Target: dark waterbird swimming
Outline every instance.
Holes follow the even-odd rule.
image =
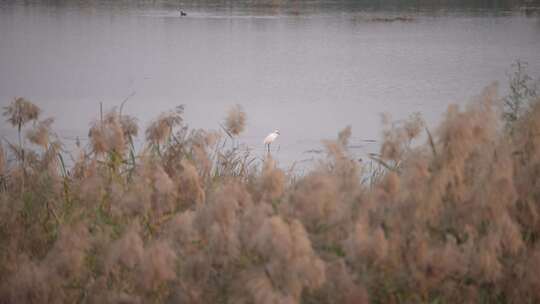
[[[187,16],[187,13],[182,10],[180,10],[180,16]]]

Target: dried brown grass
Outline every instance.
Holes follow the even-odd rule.
[[[183,124],[180,110],[160,116],[146,131],[148,146],[137,154],[129,144],[138,131],[135,120],[112,112],[92,125],[89,151],[83,151],[68,169],[59,161],[62,153],[52,130],[52,120],[37,122],[39,110],[25,100],[13,104],[6,113],[7,120],[27,131],[28,139],[42,148],[35,151],[10,143],[8,154],[26,161],[7,161],[0,147],[0,303],[335,303],[531,303],[540,302],[540,277],[535,269],[540,267],[540,101],[535,101],[516,121],[511,133],[504,131],[495,87],[489,88],[463,109],[451,105],[439,127],[427,136],[426,144],[419,140],[425,127],[418,114],[405,121],[385,124],[380,156],[375,160],[382,168],[377,178],[365,183],[367,165],[356,162],[346,148],[353,130],[347,126],[335,140],[324,141],[327,157],[302,176],[291,176],[282,171],[270,155],[259,164],[234,143],[228,146],[221,133],[190,129]],[[245,115],[238,107],[229,114],[226,130],[235,136],[244,129]],[[36,121],[32,127],[23,124]]]
[[[247,116],[243,109],[240,105],[236,105],[230,109],[225,120],[225,128],[227,132],[231,135],[236,136],[240,134],[245,128]]]
[[[41,112],[40,108],[28,100],[21,97],[16,97],[14,101],[4,108],[4,112],[3,115],[7,118],[7,122],[11,124],[13,127],[17,127],[19,128],[29,122],[37,120]]]

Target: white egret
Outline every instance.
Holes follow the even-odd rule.
[[[277,139],[277,138],[280,134],[279,130],[277,129],[273,131],[275,132],[270,133],[264,140],[264,144],[267,145],[268,149],[268,152],[270,152],[270,144]]]

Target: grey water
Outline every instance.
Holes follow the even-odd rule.
[[[107,109],[117,106],[130,95],[123,112],[137,117],[142,130],[159,114],[181,104],[185,105],[185,120],[193,128],[219,129],[228,109],[235,104],[241,104],[248,115],[247,128],[238,141],[252,148],[254,155],[264,155],[263,138],[277,127],[282,134],[271,149],[283,167],[319,157],[312,152],[320,149],[322,139],[334,138],[339,130],[348,125],[352,125],[353,135],[351,147],[360,155],[376,151],[381,134],[381,113],[399,121],[419,111],[431,127],[439,122],[448,105],[454,103],[464,104],[492,82],[498,81],[501,95],[505,95],[509,68],[517,59],[528,62],[529,74],[540,76],[540,18],[506,0],[486,7],[485,1],[448,1],[446,6],[420,5],[415,1],[74,1],[0,1],[0,105],[5,106],[16,96],[24,96],[39,105],[47,116],[55,116],[54,130],[67,141],[79,138],[84,142],[90,122],[98,118],[100,102]],[[0,136],[9,137],[10,129],[3,119],[0,123]],[[188,16],[180,17],[179,9],[186,11]],[[407,17],[407,20],[392,20],[396,17]]]

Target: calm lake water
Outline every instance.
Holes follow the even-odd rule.
[[[430,125],[435,125],[449,104],[466,102],[493,81],[499,81],[501,94],[505,94],[510,65],[518,59],[528,62],[530,74],[540,76],[540,22],[538,16],[528,16],[513,7],[449,6],[444,8],[401,5],[372,5],[375,1],[301,1],[235,2],[203,1],[183,2],[135,1],[90,1],[83,5],[77,1],[1,1],[0,6],[0,104],[5,105],[16,96],[23,96],[43,107],[46,116],[56,117],[55,130],[69,140],[79,136],[84,143],[90,121],[98,117],[100,101],[106,109],[116,106],[133,93],[123,112],[136,116],[142,128],[160,113],[181,104],[186,106],[185,118],[191,127],[217,129],[231,106],[240,103],[248,114],[247,130],[240,139],[260,155],[264,154],[262,139],[276,127],[282,131],[273,151],[283,166],[315,157],[306,150],[319,149],[321,139],[334,138],[339,130],[350,124],[353,129],[353,149],[360,154],[376,151],[381,131],[381,113],[389,113],[393,119],[401,119],[419,111]],[[398,16],[413,17],[411,22],[384,22],[377,19]],[[7,124],[1,121],[0,131],[3,136],[11,136]],[[179,7],[189,14],[179,18]]]

